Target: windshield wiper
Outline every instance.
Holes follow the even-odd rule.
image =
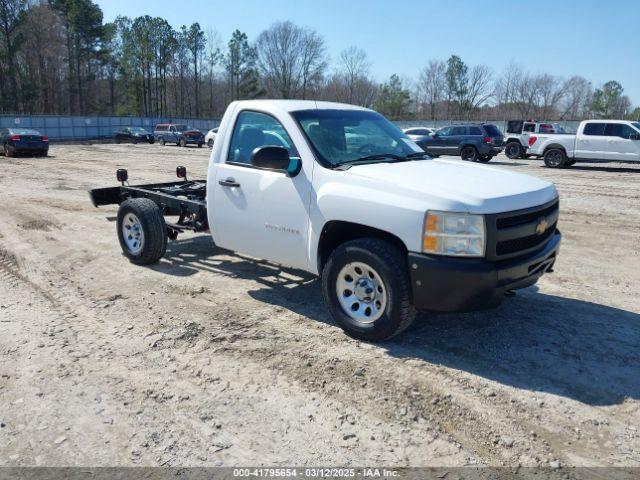
[[[428,157],[428,154],[425,152],[414,152],[402,157],[402,158],[406,160],[413,159],[423,158]]]
[[[377,154],[360,157],[359,158],[345,161],[334,164],[334,168],[338,168],[345,169],[351,166],[369,163],[376,161],[406,161],[410,159],[395,154],[387,153],[385,154]]]

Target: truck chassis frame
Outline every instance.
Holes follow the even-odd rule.
[[[118,170],[117,177],[121,182],[121,186],[93,189],[89,191],[92,202],[95,207],[106,205],[118,205],[131,198],[148,198],[159,206],[164,216],[177,216],[178,220],[174,222],[166,222],[169,238],[175,238],[180,233],[186,230],[197,232],[205,232],[209,230],[206,203],[206,180],[187,180],[185,167],[177,167],[177,175],[184,180],[172,182],[147,184],[131,186],[127,183],[128,175],[126,170]]]

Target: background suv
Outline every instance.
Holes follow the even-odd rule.
[[[488,162],[496,155],[501,152],[504,138],[502,132],[493,124],[468,124],[466,125],[457,125],[441,128],[431,136],[422,140],[419,144],[430,156],[449,155],[461,156],[462,160]]]
[[[154,134],[155,138],[163,145],[167,143],[175,143],[179,146],[184,147],[189,144],[195,144],[201,148],[205,141],[203,133],[199,130],[185,124],[159,124],[155,126]]]

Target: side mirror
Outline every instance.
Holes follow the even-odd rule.
[[[288,150],[285,148],[277,146],[264,146],[254,149],[251,155],[251,163],[254,167],[287,171],[288,175],[292,176],[289,172],[290,167],[293,162],[290,158]]]

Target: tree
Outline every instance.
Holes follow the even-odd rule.
[[[410,100],[410,92],[404,86],[402,81],[397,74],[392,74],[388,81],[381,86],[380,91],[374,105],[379,112],[392,118],[398,119],[406,116]]]
[[[371,63],[365,51],[355,46],[351,46],[340,53],[340,64],[343,71],[345,80],[348,90],[348,103],[358,103],[357,98],[357,94],[358,86],[362,84],[363,79],[366,79],[370,74]]]
[[[188,30],[183,27],[184,37],[187,48],[191,54],[194,71],[195,115],[199,116],[200,99],[199,90],[200,79],[198,67],[201,61],[206,43],[205,34],[201,29],[199,23],[195,22]]]
[[[462,112],[464,99],[468,92],[468,68],[461,58],[453,54],[447,61],[447,67],[445,73],[447,99],[450,103],[455,101],[457,108],[457,114],[459,118],[462,114]]]
[[[323,39],[314,31],[300,27],[289,21],[275,23],[259,35],[257,41],[257,55],[259,71],[270,94],[281,98],[306,98],[309,91],[313,89],[321,80],[323,71],[326,66],[326,50]]]
[[[82,113],[85,109],[85,80],[92,76],[94,67],[99,65],[99,53],[104,34],[103,23],[103,15],[100,7],[89,0],[50,0],[50,4],[60,15],[63,20],[68,55],[69,79],[69,108],[71,113]]]
[[[592,100],[593,90],[590,82],[581,76],[573,76],[563,83],[564,98],[560,106],[562,112],[559,119],[575,119],[582,118],[587,112],[590,104]]]
[[[623,96],[624,89],[619,82],[611,80],[605,83],[602,88],[594,91],[591,107],[592,112],[597,116],[605,118],[621,118],[626,114],[625,109],[629,107],[628,103],[628,99]]]
[[[444,98],[446,80],[445,75],[446,67],[444,62],[439,60],[430,60],[428,65],[420,72],[418,82],[418,88],[419,94],[422,98],[423,102],[427,104],[429,108],[429,118],[435,120],[437,116],[437,106]]]
[[[247,75],[253,75],[252,71],[254,67],[256,59],[256,49],[249,45],[247,34],[235,29],[231,39],[228,43],[228,50],[224,61],[226,69],[229,75],[231,97],[233,101],[242,98],[241,91],[246,94],[246,87]],[[241,84],[245,81],[245,89],[241,89]]]
[[[18,29],[24,17],[27,5],[26,0],[0,0],[0,28],[2,32],[1,54],[1,58],[6,61],[6,66],[3,65],[1,71],[3,81],[6,75],[8,79],[9,85],[8,105],[12,108],[14,112],[18,111],[19,98],[18,85],[18,73],[16,63],[16,56],[24,37]],[[3,102],[7,98],[4,88],[1,90]],[[1,82],[4,87],[4,81]]]

